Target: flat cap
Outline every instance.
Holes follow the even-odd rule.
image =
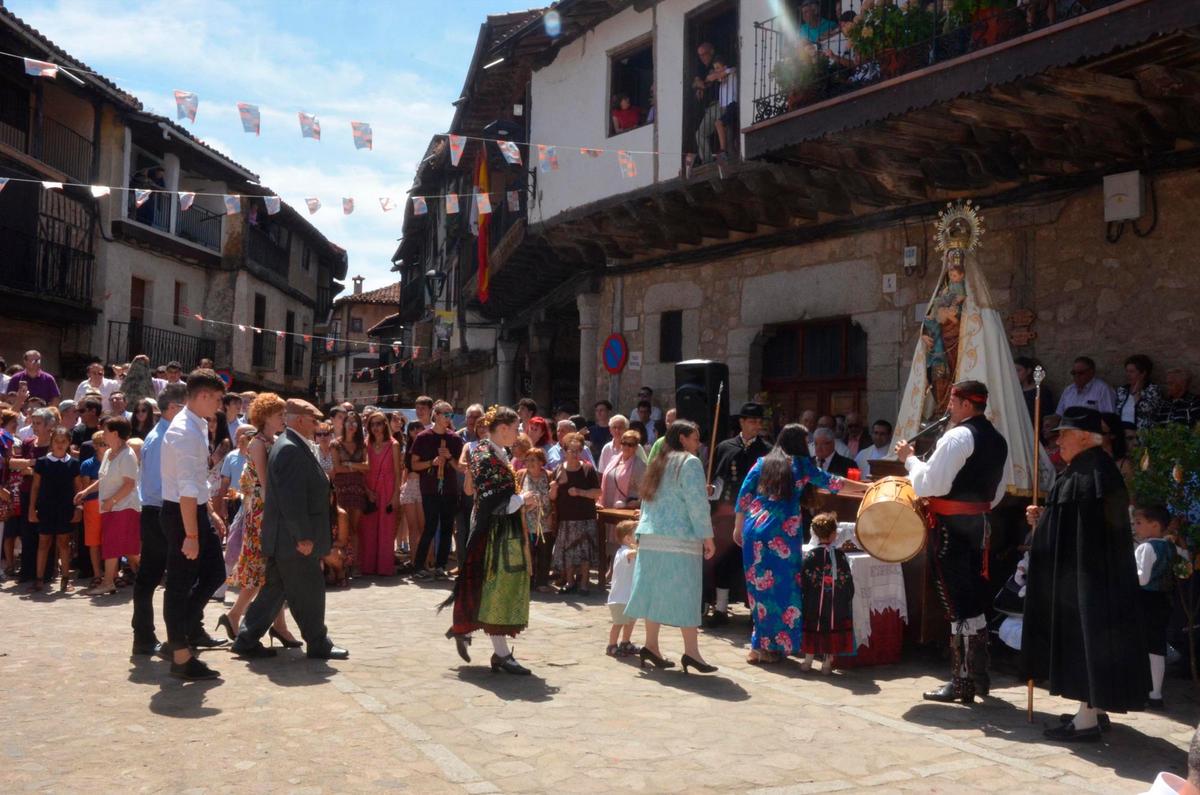
[[[317,419],[324,419],[323,413],[312,404],[307,401],[299,399],[288,399],[286,402],[286,413],[295,416],[308,416]]]

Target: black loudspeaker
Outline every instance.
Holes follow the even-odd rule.
[[[695,422],[701,429],[702,442],[707,446],[711,443],[714,412],[717,412],[717,442],[729,438],[729,371],[726,364],[707,360],[688,360],[675,365],[676,401],[677,417]],[[718,393],[720,397],[719,411],[717,405]]]

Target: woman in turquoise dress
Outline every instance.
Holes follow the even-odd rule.
[[[835,492],[861,494],[866,490],[862,484],[835,476],[818,468],[808,454],[807,431],[801,424],[790,424],[783,428],[771,453],[756,462],[744,480],[738,500],[733,539],[742,547],[747,591],[754,626],[747,661],[753,664],[778,661],[789,655],[800,652],[803,621],[802,590],[799,573],[803,560],[804,530],[800,503],[805,487],[809,484]]]
[[[704,469],[695,454],[700,444],[699,428],[692,422],[680,420],[672,423],[665,436],[664,451],[648,466],[640,487],[641,513],[637,530],[639,549],[634,571],[632,591],[624,613],[631,618],[645,618],[646,636],[641,655],[642,668],[649,661],[657,668],[673,667],[674,663],[663,658],[659,646],[659,632],[662,624],[680,627],[684,643],[683,668],[709,673],[717,669],[703,661],[698,648],[698,628],[701,622],[703,560],[714,556],[714,546]]]

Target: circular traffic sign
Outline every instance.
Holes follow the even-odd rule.
[[[628,358],[628,344],[621,333],[613,333],[606,339],[602,348],[602,358],[605,369],[611,374],[619,374],[624,368]]]

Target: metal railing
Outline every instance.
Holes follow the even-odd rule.
[[[197,205],[193,205],[187,210],[179,213],[176,233],[178,237],[198,244],[219,253],[221,249],[222,233],[222,214],[213,212]]]
[[[183,363],[185,370],[189,370],[203,358],[215,358],[216,341],[175,331],[149,326],[140,321],[134,320],[129,322],[119,321],[109,321],[107,359],[114,362],[126,362],[140,354],[146,354],[154,365],[175,361]]]
[[[284,374],[289,377],[299,377],[304,375],[304,366],[306,347],[300,343],[292,342],[289,337],[285,342],[285,351]]]
[[[90,181],[94,146],[92,141],[53,119],[45,118],[42,123],[41,148],[39,159],[78,181],[86,183]]]
[[[274,332],[263,331],[254,335],[252,346],[252,367],[257,369],[274,370],[276,366],[278,338]]]
[[[175,197],[167,193],[152,193],[140,207],[136,202],[136,194],[131,191],[127,194],[129,204],[128,211],[130,217],[139,222],[163,232],[169,234],[171,230],[171,205]]]
[[[264,232],[253,225],[248,227],[246,252],[249,259],[259,265],[281,276],[285,279],[289,276],[289,261],[290,257],[288,249],[281,247]]]
[[[95,262],[92,252],[71,244],[63,222],[42,216],[39,220],[39,227],[44,227],[41,233],[36,234],[6,226],[0,226],[0,286],[44,298],[59,299],[83,306],[90,306]]]
[[[880,81],[986,49],[1033,30],[1093,12],[1119,0],[1072,0],[1068,3],[1051,1],[1043,7],[1018,6],[1011,0],[934,0],[922,3],[914,1],[903,9],[881,3],[844,30],[826,18],[809,24],[780,15],[755,24],[754,107],[752,123],[758,123],[829,98],[853,92]],[[860,35],[870,29],[871,36]]]

